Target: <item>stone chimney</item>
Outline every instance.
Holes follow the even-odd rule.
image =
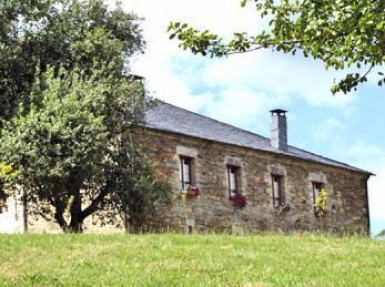
[[[270,111],[272,115],[271,130],[271,145],[275,148],[283,151],[287,151],[287,125],[286,116],[285,114],[287,111],[279,109],[275,109]]]

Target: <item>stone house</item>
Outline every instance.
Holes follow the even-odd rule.
[[[288,145],[287,134],[286,112],[282,110],[271,110],[271,138],[267,138],[183,109],[166,103],[161,103],[146,113],[146,123],[138,141],[155,163],[157,175],[170,182],[174,190],[173,200],[171,206],[160,206],[147,227],[148,231],[167,230],[175,230],[183,232],[230,232],[237,233],[247,231],[255,232],[274,231],[289,232],[302,231],[315,231],[366,234],[370,230],[367,182],[372,173]],[[51,220],[27,218],[20,198],[12,198],[8,204],[8,209],[0,213],[0,232],[60,232],[58,225]],[[84,232],[121,232],[125,229],[111,226],[98,227],[91,216],[84,224]],[[325,212],[320,203],[324,191],[328,194]]]
[[[293,232],[297,230],[334,232],[339,233],[366,233],[370,230],[367,182],[371,173],[349,165],[288,145],[286,110],[271,110],[271,137],[267,138],[183,109],[163,102],[148,113],[146,129],[143,135],[142,144],[156,164],[158,173],[172,183],[176,194],[173,205],[163,210],[154,225],[161,225],[190,232],[219,231],[274,231]],[[326,211],[320,210],[320,194],[324,190],[327,194]],[[199,190],[199,196],[194,196],[195,190]],[[188,195],[183,194],[189,189]]]

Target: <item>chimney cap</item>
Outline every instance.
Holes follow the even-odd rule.
[[[272,115],[274,114],[278,114],[278,115],[287,113],[287,111],[282,109],[275,109],[270,111]]]

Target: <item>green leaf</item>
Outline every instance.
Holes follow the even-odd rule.
[[[267,22],[269,34],[265,31],[249,36],[245,33],[236,31],[232,39],[228,41],[219,40],[210,42],[211,32],[204,32],[205,37],[201,37],[202,32],[194,30],[194,32],[179,39],[187,44],[182,47],[186,47],[193,52],[204,51],[214,57],[221,57],[225,50],[228,54],[245,52],[252,49],[261,47],[283,52],[295,54],[297,50],[302,50],[304,57],[312,56],[313,59],[323,61],[326,68],[343,69],[347,66],[355,66],[359,69],[369,63],[374,63],[374,67],[382,67],[385,61],[384,39],[385,15],[385,9],[382,1],[364,1],[334,0],[316,1],[265,0],[255,1],[257,12],[256,17],[269,17]],[[336,86],[336,90],[347,92],[357,87],[357,82],[364,82],[364,77],[360,80],[352,78],[347,75],[345,80]],[[243,8],[247,4],[247,0],[241,0],[240,4]]]

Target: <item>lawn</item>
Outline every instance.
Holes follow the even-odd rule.
[[[235,237],[224,235],[178,235],[174,234],[152,235],[27,235],[0,235],[0,286],[126,286],[154,286],[158,287],[185,286],[189,287],[202,286],[246,286],[250,287],[295,286],[321,287],[336,286],[372,286],[385,287],[385,241],[362,238],[341,238],[308,235],[297,237],[274,235]]]

